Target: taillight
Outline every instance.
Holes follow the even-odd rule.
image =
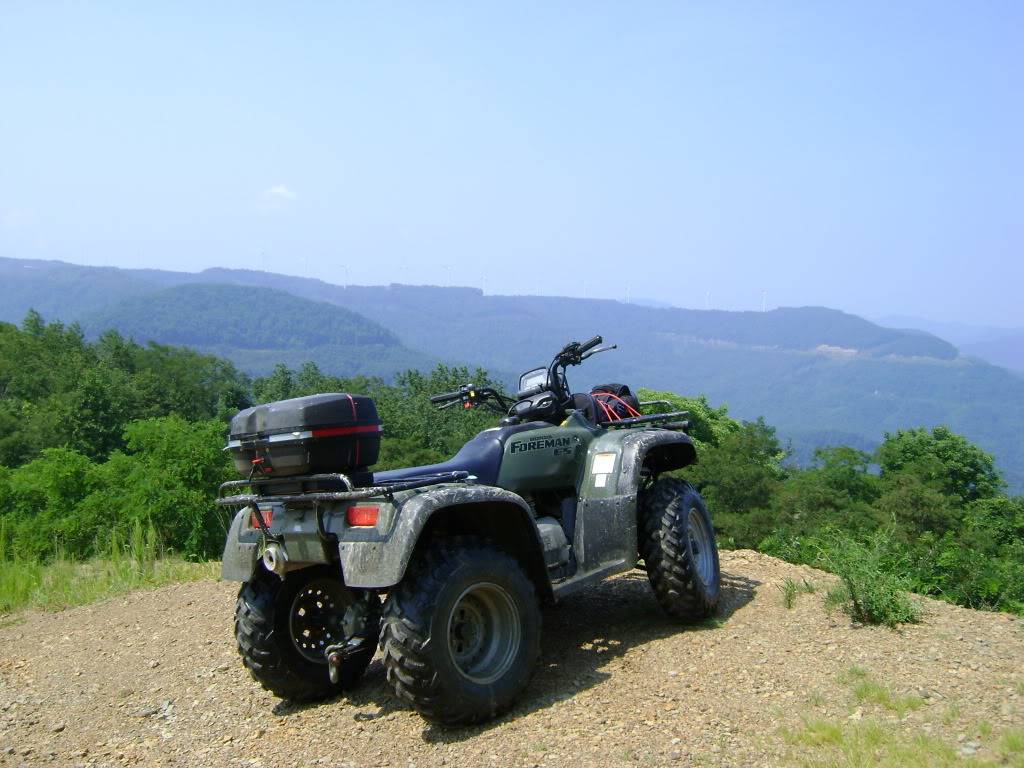
[[[379,517],[379,506],[371,505],[358,506],[358,505],[347,508],[346,517],[347,522],[350,526],[359,527],[372,527],[376,525]]]
[[[273,519],[273,508],[260,508],[261,515],[266,526],[269,528]],[[252,512],[250,516],[250,527],[254,529],[258,529],[260,528],[258,520],[255,512]]]

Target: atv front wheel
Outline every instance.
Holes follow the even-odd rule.
[[[645,562],[649,580],[660,605],[670,615],[678,619],[691,620],[706,618],[714,614],[720,594],[720,576],[719,559],[711,519],[701,496],[689,483],[675,478],[664,478],[655,483],[641,498],[640,509],[641,542],[640,553]]]
[[[373,655],[380,628],[379,597],[346,588],[337,569],[317,566],[289,572],[284,580],[259,568],[252,579],[242,585],[236,602],[235,631],[239,652],[252,677],[266,689],[281,698],[297,702],[313,701],[328,698],[354,686],[363,674]],[[326,646],[349,641],[355,637],[361,638],[364,646],[341,662],[337,684],[331,683],[325,651]]]
[[[418,554],[407,570],[405,579],[386,601],[381,645],[387,678],[398,696],[430,721],[448,724],[465,724],[489,719],[510,707],[529,681],[540,652],[540,612],[533,586],[514,558],[477,538],[438,540]]]

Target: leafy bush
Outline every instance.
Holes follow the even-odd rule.
[[[111,534],[127,538],[137,525],[152,526],[163,543],[192,560],[218,556],[228,524],[213,502],[218,484],[234,475],[222,450],[224,427],[219,421],[188,422],[177,416],[133,422],[124,431],[125,451],[115,451],[106,462],[96,462],[70,448],[47,448],[37,460],[0,474],[0,538],[3,546],[18,559],[37,561],[59,557],[90,557],[103,555]]]
[[[839,605],[854,620],[870,624],[882,624],[892,627],[902,623],[911,623],[919,620],[921,610],[908,596],[911,580],[903,575],[906,571],[901,561],[906,556],[893,546],[891,533],[880,530],[864,544],[833,530],[818,540],[818,564],[841,578],[841,584],[829,592],[828,603]]]

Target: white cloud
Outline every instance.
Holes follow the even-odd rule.
[[[284,184],[277,184],[266,189],[263,193],[264,200],[271,202],[276,202],[280,203],[297,199],[297,194]]]

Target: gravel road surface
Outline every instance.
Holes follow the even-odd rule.
[[[787,765],[808,757],[807,748],[783,737],[811,718],[846,724],[869,719],[910,734],[931,734],[966,756],[995,758],[1000,733],[1024,726],[1024,627],[1019,619],[1003,614],[977,612],[926,599],[924,622],[898,631],[853,625],[845,615],[826,613],[822,593],[833,577],[746,550],[722,553],[725,601],[717,621],[683,628],[661,615],[640,570],[615,578],[544,612],[544,641],[540,667],[519,705],[508,715],[484,726],[447,730],[428,725],[392,697],[376,659],[360,688],[348,696],[314,706],[294,706],[273,698],[250,679],[236,654],[231,625],[236,584],[207,581],[146,591],[54,614],[30,613],[0,619],[0,765],[309,766],[427,766]],[[855,695],[848,678],[855,665],[897,696],[916,696],[921,706],[900,712]],[[820,588],[786,609],[779,586],[786,577],[813,581]]]

